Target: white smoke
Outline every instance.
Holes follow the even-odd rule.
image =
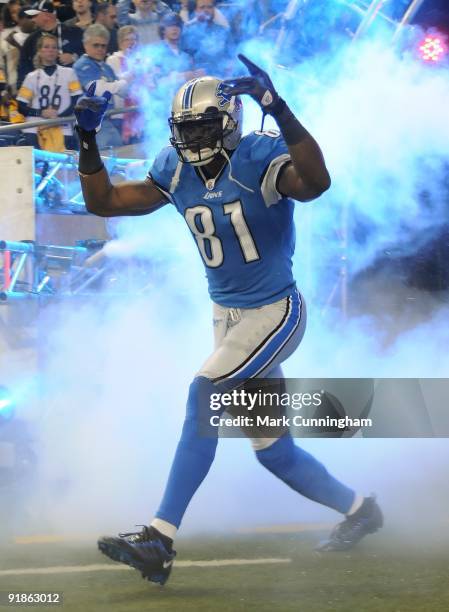
[[[309,308],[309,327],[302,345],[284,368],[286,375],[315,377],[448,376],[448,312],[436,299],[416,290],[412,293],[395,281],[366,287],[367,312],[345,321],[340,310],[326,303],[333,286],[340,295],[338,279],[344,232],[356,218],[364,221],[369,233],[364,243],[353,241],[349,230],[345,251],[351,274],[367,267],[391,243],[404,252],[414,251],[413,237],[437,229],[445,213],[443,163],[449,140],[449,80],[446,72],[431,69],[375,40],[320,56],[288,70],[271,66],[270,73],[279,90],[322,147],[333,181],[332,189],[314,204],[297,204],[298,247],[294,267]],[[46,312],[46,362],[39,399],[45,408],[37,423],[41,472],[30,529],[48,526],[57,530],[92,531],[123,529],[150,520],[160,498],[181,427],[189,383],[212,348],[211,310],[201,263],[189,232],[171,204],[146,218],[119,219],[115,224],[115,240],[105,251],[109,258],[119,257],[121,274],[126,274],[126,257],[137,257],[154,266],[153,283],[141,284],[139,275],[130,286],[133,291],[112,297],[99,297],[86,304],[73,301],[54,306]],[[417,519],[418,509],[439,522],[448,496],[437,483],[446,475],[449,450],[446,440],[308,440],[303,444],[327,464],[332,472],[365,494],[374,488],[391,514],[401,500],[421,500],[409,513],[410,520]],[[245,525],[334,517],[330,512],[302,499],[257,466],[247,441],[222,439],[215,464],[187,513],[185,530],[216,529]],[[167,137],[168,104],[147,106],[148,156],[153,158]],[[249,42],[243,49],[253,61],[268,65],[268,46]],[[260,112],[253,102],[245,100],[247,130],[260,128]],[[432,207],[426,209],[417,194],[424,188],[431,194]]]

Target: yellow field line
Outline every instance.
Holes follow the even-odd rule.
[[[124,565],[100,564],[90,564],[92,565],[74,566],[55,566],[40,568],[20,568],[4,570],[0,570],[0,577],[9,576],[36,575],[62,574],[75,573],[82,573],[100,571],[120,571],[134,569]],[[279,564],[291,563],[291,558],[257,558],[255,559],[230,559],[214,560],[192,561],[175,561],[173,565],[179,568],[202,567],[204,568],[211,567],[243,566],[248,565]]]

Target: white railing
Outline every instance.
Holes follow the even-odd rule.
[[[61,125],[69,123],[74,123],[77,118],[73,115],[66,117],[60,117],[52,119],[41,119],[33,121],[17,123],[0,126],[0,135],[34,127],[49,127]],[[134,112],[138,110],[137,105],[128,107],[112,109],[106,112],[106,116],[112,116],[125,113]]]

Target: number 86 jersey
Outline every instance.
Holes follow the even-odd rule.
[[[251,133],[243,137],[227,163],[216,178],[207,180],[201,168],[179,161],[175,149],[170,146],[162,150],[155,160],[148,176],[184,218],[195,240],[206,269],[210,296],[215,303],[229,307],[253,308],[272,303],[290,294],[295,286],[292,270],[292,259],[295,243],[295,232],[293,218],[293,202],[278,192],[278,180],[282,170],[290,161],[287,147],[282,137],[275,131]]]
[[[71,105],[71,100],[72,96],[78,96],[82,94],[82,89],[75,72],[71,67],[57,66],[55,70],[49,75],[44,69],[39,68],[28,74],[18,92],[17,96],[17,100],[28,104],[31,109],[42,112],[44,109],[53,108],[57,110],[59,115],[68,109]],[[73,133],[70,124],[64,124],[62,127],[64,135],[69,136]],[[37,133],[37,127],[24,129],[23,132]],[[25,121],[35,121],[37,116],[28,116]]]

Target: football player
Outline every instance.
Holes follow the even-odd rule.
[[[299,345],[305,330],[306,314],[305,304],[292,276],[292,257],[294,249],[293,199],[304,202],[315,199],[330,187],[330,178],[318,144],[277,93],[268,74],[240,54],[239,59],[249,68],[250,76],[223,81],[212,77],[196,78],[183,85],[175,96],[169,121],[171,132],[170,145],[157,156],[145,181],[112,185],[99,155],[95,135],[107,105],[107,96],[95,96],[93,87],[77,104],[78,132],[81,141],[79,168],[85,203],[89,211],[100,216],[139,215],[152,213],[170,202],[183,216],[195,240],[206,269],[210,295],[214,305],[215,349],[196,374],[188,394],[186,417],[162,501],[151,524],[138,532],[100,538],[99,549],[109,557],[138,569],[149,580],[163,585],[169,576],[175,555],[173,540],[189,502],[205,477],[213,461],[217,444],[217,430],[208,425],[205,405],[212,394],[255,377],[282,376],[279,366]],[[373,497],[363,497],[330,475],[322,464],[295,444],[289,432],[285,431],[277,439],[257,438],[252,441],[256,455],[262,465],[296,491],[345,515],[320,550],[345,550],[382,526],[382,514]],[[241,93],[251,95],[265,112],[274,117],[281,132],[253,132],[243,137]]]

